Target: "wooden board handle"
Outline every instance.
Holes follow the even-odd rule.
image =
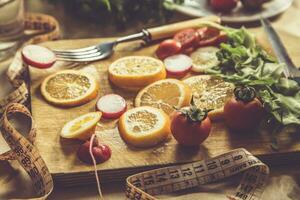
[[[150,28],[146,30],[151,34],[151,38],[152,40],[156,40],[166,38],[171,37],[177,32],[183,29],[190,28],[195,28],[201,26],[199,25],[205,21],[208,21],[213,22],[220,23],[220,18],[216,16],[206,16],[208,17],[196,18],[198,19],[189,20],[181,22],[171,24],[158,27]]]

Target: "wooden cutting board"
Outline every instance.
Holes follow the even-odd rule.
[[[112,150],[112,158],[105,163],[97,165],[103,181],[111,181],[123,178],[135,172],[155,167],[193,161],[216,155],[237,148],[241,147],[245,148],[255,155],[259,156],[267,162],[276,162],[280,163],[285,162],[290,159],[300,158],[300,140],[299,136],[288,134],[284,134],[280,135],[280,141],[281,149],[277,153],[270,148],[271,136],[266,132],[259,134],[250,134],[246,135],[243,133],[234,134],[229,132],[221,121],[213,123],[213,127],[210,136],[203,144],[196,148],[185,148],[178,145],[173,139],[161,145],[148,149],[139,149],[128,145],[120,138],[116,124],[117,121],[108,121],[102,120],[100,124],[97,128],[97,133],[102,141],[110,146]],[[93,167],[85,164],[79,161],[76,156],[76,152],[81,142],[73,140],[67,140],[60,138],[59,133],[64,124],[78,116],[94,110],[96,99],[82,106],[71,108],[62,108],[50,105],[43,99],[40,93],[39,86],[43,78],[47,75],[59,70],[67,68],[66,63],[60,63],[48,70],[41,70],[30,68],[30,72],[31,76],[32,112],[38,131],[37,133],[36,144],[41,154],[54,177],[59,182],[70,185],[75,184],[87,183],[93,179]],[[137,93],[122,90],[110,84],[107,78],[107,69],[110,63],[119,58],[124,56],[135,55],[141,55],[154,56],[154,52],[157,47],[155,44],[145,47],[141,47],[140,42],[135,42],[118,46],[115,53],[108,59],[92,63],[93,66],[82,66],[78,68],[89,71],[99,79],[100,83],[100,91],[99,96],[110,93],[115,93],[119,94],[125,98],[130,108],[134,105],[132,102]],[[109,40],[112,38],[98,39],[66,40],[43,43],[47,47],[59,49],[77,48],[86,46]],[[295,38],[284,32],[279,32],[285,44],[288,48],[290,54],[296,64],[300,65],[300,49],[297,44],[299,43],[299,38]],[[259,36],[260,40],[267,43],[264,37]]]

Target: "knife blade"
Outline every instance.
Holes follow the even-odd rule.
[[[291,78],[295,77],[300,76],[300,72],[296,66],[294,64],[288,54],[286,49],[277,33],[273,27],[272,26],[269,20],[265,19],[266,18],[261,18],[260,20],[265,32],[266,32],[267,35],[273,50],[279,62],[285,63],[286,65],[286,67],[284,69],[284,74],[286,78],[290,77]]]

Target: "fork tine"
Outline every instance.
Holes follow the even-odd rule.
[[[82,58],[74,58],[58,57],[58,60],[78,62],[89,62],[99,60],[106,57],[108,55],[104,54],[100,54],[100,55],[92,57]]]
[[[80,52],[75,52],[61,51],[58,52],[56,51],[53,52],[58,56],[75,56],[88,55],[99,52],[99,50],[97,49],[92,49],[92,50]]]
[[[98,51],[97,52],[89,54],[57,54],[56,56],[59,58],[67,58],[74,59],[72,58],[77,59],[90,58],[98,56],[102,54],[102,52]]]
[[[95,46],[90,46],[88,47],[76,49],[66,50],[58,50],[52,49],[53,52],[58,54],[61,53],[80,53],[85,52],[96,49],[98,48]]]

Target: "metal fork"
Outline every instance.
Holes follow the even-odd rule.
[[[103,59],[111,55],[115,46],[120,43],[132,41],[137,40],[144,40],[147,44],[151,41],[150,37],[150,33],[146,30],[142,30],[142,32],[123,37],[116,39],[115,41],[102,43],[84,48],[69,50],[53,50],[59,60],[71,61],[82,62],[88,62]]]
[[[204,23],[208,22],[219,22],[221,18],[214,16],[205,17],[186,21],[185,21],[153,28],[143,30],[139,33],[119,38],[116,40],[111,42],[101,43],[96,45],[78,49],[68,50],[53,50],[59,60],[71,61],[80,62],[89,62],[107,58],[112,54],[115,46],[120,43],[132,41],[137,40],[143,40],[147,43],[156,40],[171,37],[177,32],[183,29],[190,28],[195,28]]]

